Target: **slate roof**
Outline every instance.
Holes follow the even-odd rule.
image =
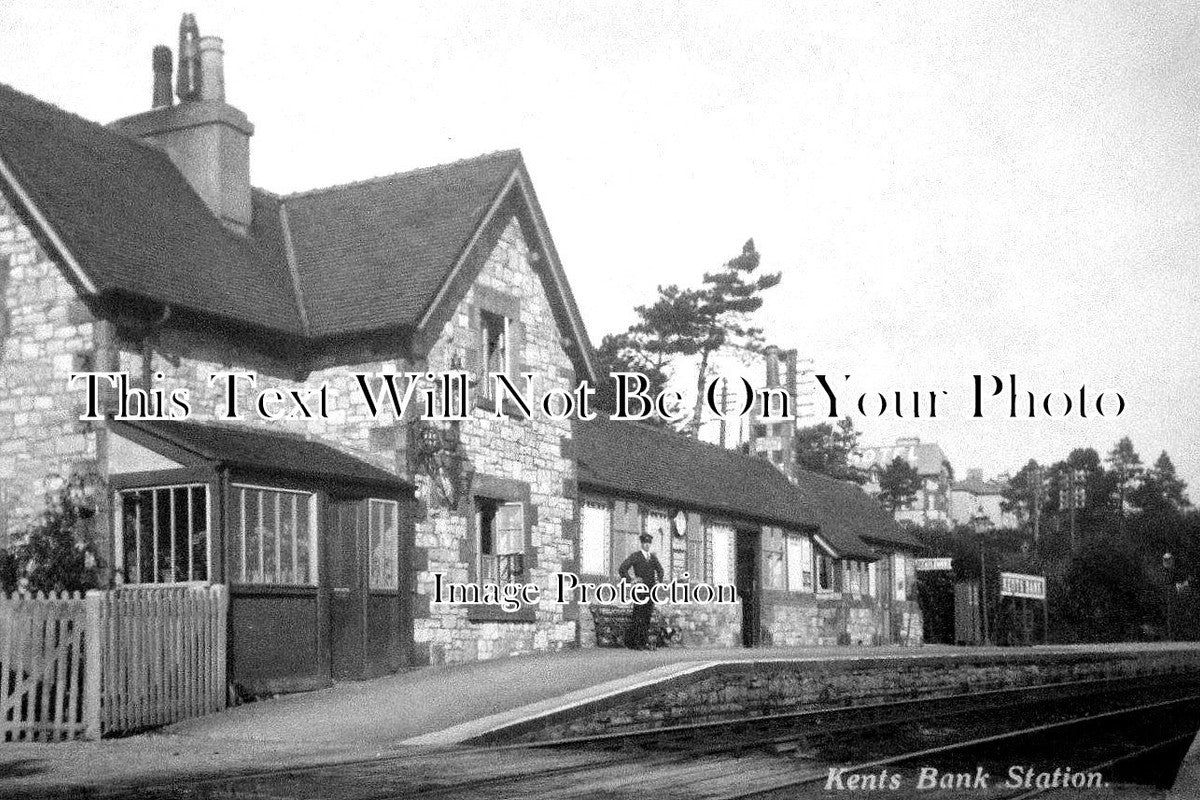
[[[0,156],[100,292],[126,293],[219,314],[247,323],[297,334],[300,330],[299,315],[292,295],[286,266],[265,242],[232,234],[217,220],[163,152],[0,84]],[[256,215],[263,207],[255,202]]]
[[[875,502],[858,487],[806,472],[794,486],[769,461],[637,423],[600,419],[575,424],[574,435],[578,456],[578,482],[583,487],[795,529],[817,528],[819,533],[839,554],[870,558],[873,550],[859,537],[911,547],[916,545]]]
[[[256,188],[252,194],[252,224],[248,238],[229,231],[216,219],[162,150],[0,84],[0,156],[101,294],[114,293],[142,297],[290,335],[319,338],[397,327],[415,328],[487,214],[518,171],[526,175],[520,151],[510,150],[364,181],[280,196]],[[298,281],[292,278],[280,212],[285,209]],[[582,331],[572,297],[567,312]]]
[[[921,548],[920,542],[896,522],[892,515],[885,511],[876,499],[869,495],[858,485],[798,469],[796,486],[814,508],[821,520],[822,530],[836,529],[844,535],[852,535],[867,542],[910,549]]]
[[[399,491],[411,491],[411,484],[388,472],[327,444],[286,433],[225,425],[174,420],[155,420],[151,421],[120,421],[111,423],[117,433],[133,432],[133,436],[138,442],[154,449],[154,443],[162,443],[210,464],[245,468],[304,478],[332,479],[345,482],[373,484]]]
[[[383,322],[415,326],[502,189],[521,164],[520,152],[509,150],[451,164],[284,197],[292,233],[298,270],[313,336],[376,328]]]

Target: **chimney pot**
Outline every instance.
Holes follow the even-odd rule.
[[[780,387],[779,364],[778,356],[779,352],[779,348],[774,345],[768,345],[762,349],[765,360],[765,386],[768,388],[775,388]]]
[[[200,67],[199,41],[200,37],[197,22],[191,13],[183,15],[180,23],[178,60],[179,64],[177,93],[181,102],[200,99],[202,87],[202,75]]]
[[[164,84],[169,86],[170,54],[154,51],[156,88],[154,109],[111,123],[112,128],[128,136],[136,137],[161,147],[216,218],[233,231],[243,235],[248,232],[253,216],[249,167],[249,141],[255,129],[244,113],[224,102],[223,47],[220,37],[200,37],[195,17],[185,13],[180,26],[180,44],[177,63],[176,89],[180,102],[171,106]]]
[[[199,43],[200,66],[201,80],[200,93],[201,99],[211,101],[225,101],[225,95],[223,61],[223,43],[221,38],[216,36],[205,36],[200,38]]]
[[[172,74],[173,70],[172,55],[170,48],[160,44],[154,48],[152,56],[153,73],[154,77],[153,88],[152,108],[167,107],[173,105],[172,84]]]

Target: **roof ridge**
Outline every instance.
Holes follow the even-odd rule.
[[[696,438],[680,432],[653,425],[640,420],[633,420],[613,419],[609,417],[602,417],[603,421],[615,423],[630,424],[655,434],[686,441],[721,452],[733,457],[746,459],[769,466],[775,472],[786,480],[784,475],[774,468],[766,458],[734,448],[725,447],[719,444]]]
[[[118,138],[150,152],[157,153],[170,160],[162,148],[137,137],[131,136],[112,128],[107,124],[86,117],[76,112],[65,109],[54,103],[18,89],[10,84],[0,82],[0,89],[6,89],[19,96],[25,100],[67,117],[82,125],[88,126]]]
[[[518,147],[509,149],[492,151],[474,156],[458,159],[453,161],[385,174],[357,180],[278,195],[281,201],[299,199],[327,192],[384,182],[404,177],[409,177],[474,162],[507,156],[514,156],[520,160],[521,154]]]

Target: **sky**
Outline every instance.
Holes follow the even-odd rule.
[[[1194,4],[1060,3],[348,2],[334,4],[79,2],[0,0],[0,81],[103,123],[150,107],[150,50],[159,43],[175,46],[180,13],[195,12],[201,32],[224,37],[228,99],[253,121],[252,180],[281,193],[370,177],[512,147],[521,148],[592,340],[625,328],[661,283],[695,284],[754,238],[766,269],[783,273],[757,317],[769,340],[798,351],[836,385],[843,412],[861,392],[944,391],[936,419],[851,414],[868,445],[910,435],[939,443],[960,475],[973,466],[992,474],[1016,470],[1030,458],[1052,463],[1080,445],[1105,451],[1127,434],[1147,463],[1166,449],[1200,500],[1200,273],[1200,34],[1200,7]],[[1127,405],[1120,417],[1008,418],[1005,403],[986,404],[984,419],[972,419],[972,377],[1015,374],[1019,392],[1120,393]]]

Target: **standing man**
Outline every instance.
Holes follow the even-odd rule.
[[[618,576],[634,583],[643,583],[652,588],[664,578],[664,571],[656,555],[649,550],[654,537],[647,532],[640,535],[640,549],[629,556],[622,562],[618,570]],[[631,649],[649,649],[648,638],[649,626],[654,606],[653,600],[648,597],[645,603],[635,605],[625,644]]]

